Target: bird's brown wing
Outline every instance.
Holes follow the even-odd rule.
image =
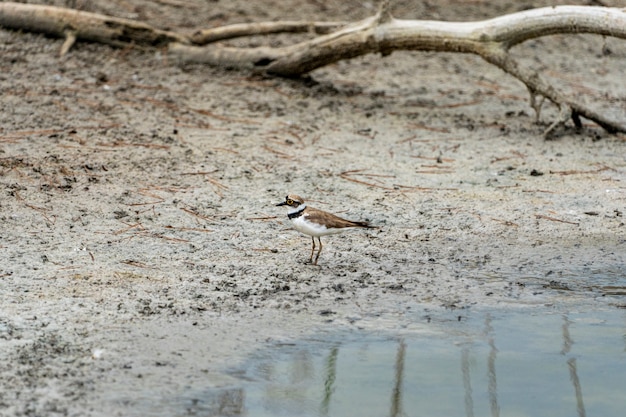
[[[326,224],[328,228],[342,228],[355,227],[374,228],[371,226],[366,222],[362,221],[354,221],[348,220],[327,212],[313,208],[308,207],[304,214],[308,220],[322,224]]]

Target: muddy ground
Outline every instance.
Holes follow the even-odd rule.
[[[65,58],[57,57],[63,40],[0,29],[0,297],[0,415],[158,415],[152,399],[178,398],[188,387],[224,386],[231,378],[222,372],[268,341],[289,341],[318,330],[358,327],[393,331],[440,310],[476,308],[531,308],[536,305],[578,309],[623,308],[626,302],[620,282],[626,274],[626,136],[608,134],[590,122],[578,131],[569,123],[546,142],[541,134],[558,113],[547,104],[537,124],[524,85],[473,56],[411,52],[359,58],[317,70],[305,79],[280,79],[220,68],[177,64],[162,53],[79,42]],[[272,20],[356,20],[375,13],[371,2],[349,1],[100,1],[48,2],[145,21],[159,27],[183,31],[240,22]],[[626,117],[626,42],[592,36],[555,36],[528,42],[513,51],[524,63],[539,69],[560,88],[616,118]],[[283,207],[274,207],[288,193],[301,194],[315,206],[380,226],[325,238],[318,268],[307,264],[311,240],[290,229]],[[459,1],[395,1],[394,15],[404,18],[473,20],[560,2]],[[288,36],[250,41],[286,44]]]

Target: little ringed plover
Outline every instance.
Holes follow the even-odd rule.
[[[276,205],[279,206],[288,206],[288,217],[291,221],[295,229],[302,233],[312,237],[312,248],[309,263],[316,265],[323,247],[321,240],[321,236],[339,233],[351,228],[376,228],[363,221],[352,221],[344,219],[335,215],[306,205],[304,199],[296,195],[288,195],[284,201]],[[319,243],[319,248],[313,261],[313,256],[316,246],[315,239],[316,237]]]

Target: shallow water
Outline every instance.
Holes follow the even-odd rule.
[[[273,345],[257,354],[241,367],[231,371],[242,381],[238,386],[195,393],[184,400],[186,411],[192,414],[262,416],[553,416],[624,416],[626,402],[626,311],[616,308],[591,312],[519,311],[470,311],[418,318],[418,326],[400,334],[373,333],[365,331],[326,333],[288,345]]]

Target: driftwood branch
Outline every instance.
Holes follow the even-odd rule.
[[[160,30],[141,22],[64,8],[9,2],[1,2],[0,7],[0,26],[10,29],[37,32],[64,38],[73,37],[77,39],[125,47],[130,44],[151,47],[161,47],[174,42],[185,44],[190,42],[188,36],[173,32]],[[71,45],[62,47],[69,50]]]
[[[191,37],[191,42],[196,45],[204,45],[215,42],[240,37],[244,37],[256,35],[265,35],[281,33],[302,33],[325,34],[332,32],[347,24],[347,22],[318,22],[296,21],[280,21],[276,22],[267,22],[236,24],[229,25],[221,27],[200,30],[194,33]]]
[[[0,4],[0,25],[9,28],[42,32],[66,38],[61,52],[67,52],[77,38],[116,45],[131,44],[147,47],[167,46],[170,54],[185,62],[195,62],[246,69],[282,76],[298,76],[334,62],[373,53],[386,55],[399,50],[412,50],[469,53],[477,55],[523,82],[530,92],[530,104],[538,117],[545,98],[560,108],[560,117],[545,131],[546,135],[570,119],[580,127],[580,116],[592,120],[610,132],[626,132],[626,122],[612,120],[558,91],[535,70],[521,66],[509,53],[510,48],[530,39],[555,34],[589,33],[626,39],[626,9],[582,6],[562,6],[534,9],[477,22],[452,22],[394,19],[389,12],[389,1],[384,1],[377,15],[349,24],[338,22],[268,22],[234,25],[198,31],[190,36],[156,29],[144,23],[72,10],[7,2]],[[283,47],[236,48],[211,43],[229,38],[281,32],[307,32],[321,35],[306,41]]]
[[[580,124],[579,116],[592,120],[610,132],[626,132],[626,124],[622,121],[614,121],[586,106],[576,102],[556,89],[536,71],[520,66],[509,53],[510,48],[527,40],[552,34],[589,33],[626,39],[626,9],[577,6],[556,7],[535,9],[478,22],[449,22],[393,19],[385,8],[378,15],[344,27],[332,33],[293,45],[280,48],[261,47],[248,49],[213,46],[200,48],[196,46],[174,44],[170,45],[170,52],[183,60],[261,70],[268,73],[284,76],[297,76],[337,61],[371,53],[386,55],[398,50],[413,50],[470,53],[477,55],[523,82],[531,92],[531,104],[538,116],[544,97],[560,108],[560,117],[543,133],[547,135],[571,118],[576,125]]]

